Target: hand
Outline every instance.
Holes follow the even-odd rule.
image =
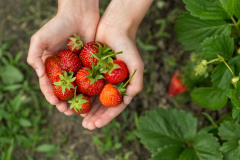
[[[131,101],[133,97],[137,94],[142,90],[144,65],[137,49],[135,42],[135,37],[132,33],[128,35],[129,32],[125,31],[122,26],[116,25],[110,25],[104,21],[104,16],[100,23],[97,31],[96,40],[106,44],[116,52],[123,51],[123,53],[116,56],[116,58],[125,62],[128,68],[129,72],[129,76],[131,76],[136,68],[137,72],[133,77],[128,85],[126,93],[129,96],[124,96],[124,101],[119,106],[113,107],[107,107],[102,105],[99,99],[99,96],[95,98],[92,104],[92,108],[89,113],[81,116],[85,117],[82,123],[83,127],[87,128],[87,129],[91,130],[105,126],[107,124],[124,110]]]
[[[61,101],[57,98],[53,92],[52,84],[48,78],[45,73],[45,69],[44,64],[46,58],[51,55],[62,49],[67,48],[67,41],[69,37],[76,33],[81,36],[85,36],[84,43],[95,40],[95,36],[100,16],[98,6],[98,0],[70,0],[72,1],[64,0],[59,0],[58,12],[57,15],[41,28],[38,32],[33,35],[31,39],[29,51],[27,61],[36,71],[39,78],[40,87],[42,92],[49,103],[56,106],[59,111],[63,112],[67,115],[73,114],[73,111],[69,109],[67,102]]]

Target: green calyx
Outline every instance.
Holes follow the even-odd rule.
[[[103,61],[101,64],[102,68],[101,66],[100,73],[106,73],[111,74],[111,73],[114,69],[121,68],[118,64],[113,63],[113,59],[110,57],[109,56],[107,61]]]
[[[120,93],[121,95],[126,96],[128,95],[124,92],[126,92],[126,86],[130,81],[135,74],[137,70],[135,69],[133,74],[131,76],[126,83],[122,83],[124,82],[117,84],[119,85],[114,85],[114,87],[116,87]]]
[[[71,90],[69,89],[74,88],[74,85],[73,87],[72,82],[74,82],[76,78],[77,77],[73,77],[73,72],[71,71],[67,73],[66,71],[63,71],[63,75],[61,74],[59,74],[60,80],[60,81],[52,83],[58,87],[61,87],[62,88],[62,92],[64,96],[66,89]]]
[[[82,106],[84,104],[88,102],[88,101],[84,99],[83,100],[84,96],[83,94],[79,94],[77,97],[76,94],[77,87],[75,87],[75,90],[74,97],[70,100],[67,102],[71,104],[70,107],[70,109],[75,109],[73,110],[81,112]]]
[[[92,70],[91,70],[87,68],[86,67],[87,70],[90,74],[86,76],[90,81],[90,84],[92,84],[99,79],[105,79],[105,77],[104,76],[100,74],[99,63],[98,63],[96,67],[92,61]]]
[[[84,45],[83,43],[83,39],[86,37],[82,36],[84,37],[79,37],[81,36],[75,33],[74,36],[75,37],[70,37],[69,39],[73,42],[71,42],[67,45],[73,45],[72,50],[77,49],[77,50],[81,49]]]

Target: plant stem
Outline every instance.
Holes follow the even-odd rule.
[[[122,88],[124,88],[129,82],[132,78],[136,72],[138,70],[135,69],[133,74],[132,75],[128,80],[123,86]]]
[[[240,37],[240,30],[238,24],[239,24],[239,20],[237,23],[236,21],[231,15],[232,22],[233,20],[234,25],[236,28],[238,32],[238,33]]]
[[[229,66],[225,61],[224,59],[223,61],[224,63],[228,68],[231,72],[233,76],[234,78],[235,76],[235,75],[232,70]]]
[[[214,59],[206,63],[209,64],[220,60],[220,58],[215,58],[217,59]]]

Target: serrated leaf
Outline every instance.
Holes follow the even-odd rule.
[[[199,133],[194,140],[194,148],[197,155],[199,159],[200,160],[222,160],[223,157],[221,152],[220,151],[220,145],[217,138],[210,134],[204,133]]]
[[[231,89],[230,92],[230,97],[231,101],[236,108],[240,109],[240,102],[237,96],[237,90]]]
[[[8,66],[3,67],[2,74],[1,72],[0,76],[2,79],[4,84],[10,84],[17,83],[23,81],[24,76],[23,75],[21,71],[17,68],[11,65],[6,65]]]
[[[55,145],[49,144],[43,144],[39,146],[36,148],[37,153],[38,152],[47,152],[51,151],[56,148]]]
[[[199,158],[197,156],[195,151],[193,150],[195,149],[190,147],[185,149],[184,150],[181,154],[178,160],[199,160]]]
[[[223,9],[232,17],[235,15],[238,19],[240,16],[240,1],[238,0],[219,0],[219,2],[220,2]]]
[[[149,110],[146,114],[146,115],[140,118],[140,123],[136,133],[137,135],[146,146],[149,149],[153,151],[157,151],[158,148],[161,148],[167,145],[180,145],[184,144],[184,141],[191,141],[194,137],[196,133],[197,127],[197,120],[193,115],[182,110],[180,111],[175,110],[177,109],[171,109],[165,110],[161,108],[158,108],[150,112]]]
[[[194,16],[198,17],[202,19],[214,20],[218,19],[229,19],[230,17],[230,16],[223,7],[219,0],[183,0],[183,1],[186,5],[186,9]]]
[[[225,121],[220,125],[219,129],[219,133],[218,133],[222,140],[226,140],[228,142],[223,143],[223,145],[221,149],[224,154],[225,159],[228,160],[239,160],[240,156],[240,147],[239,143],[240,135],[240,127],[239,123],[234,123],[229,121]]]
[[[177,32],[178,41],[184,45],[186,50],[200,50],[201,48],[201,44],[204,40],[205,38],[223,34],[224,35],[229,36],[231,33],[231,26],[223,20],[202,20],[196,17],[194,17],[187,13],[183,14],[185,15],[179,17],[179,18],[176,22],[175,29]]]
[[[217,66],[216,66],[213,72],[212,71],[211,80],[214,86],[219,88],[223,90],[227,89],[230,86],[232,78],[233,78],[233,76],[231,72],[225,64],[221,64]],[[234,73],[234,67],[230,66],[230,67],[233,71]]]
[[[233,38],[232,38],[228,35],[216,35],[216,36],[205,39],[202,44],[203,52],[203,54],[206,60],[212,60],[218,58],[217,54],[218,55],[222,56],[225,59],[229,59],[233,55],[234,49],[234,42]]]
[[[161,160],[159,159],[166,160],[177,160],[179,156],[183,150],[182,146],[180,145],[169,145],[165,146],[161,148],[158,149],[156,153],[155,152],[150,160]]]
[[[207,108],[213,110],[217,110],[223,107],[227,102],[228,98],[225,92],[220,89],[216,88],[212,88],[208,87],[210,88],[198,88],[194,90],[193,91],[191,94],[192,100],[197,104],[205,108]]]

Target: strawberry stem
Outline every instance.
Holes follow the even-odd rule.
[[[133,74],[132,75],[128,80],[122,87],[123,88],[128,84],[136,72],[138,70],[135,69]]]

